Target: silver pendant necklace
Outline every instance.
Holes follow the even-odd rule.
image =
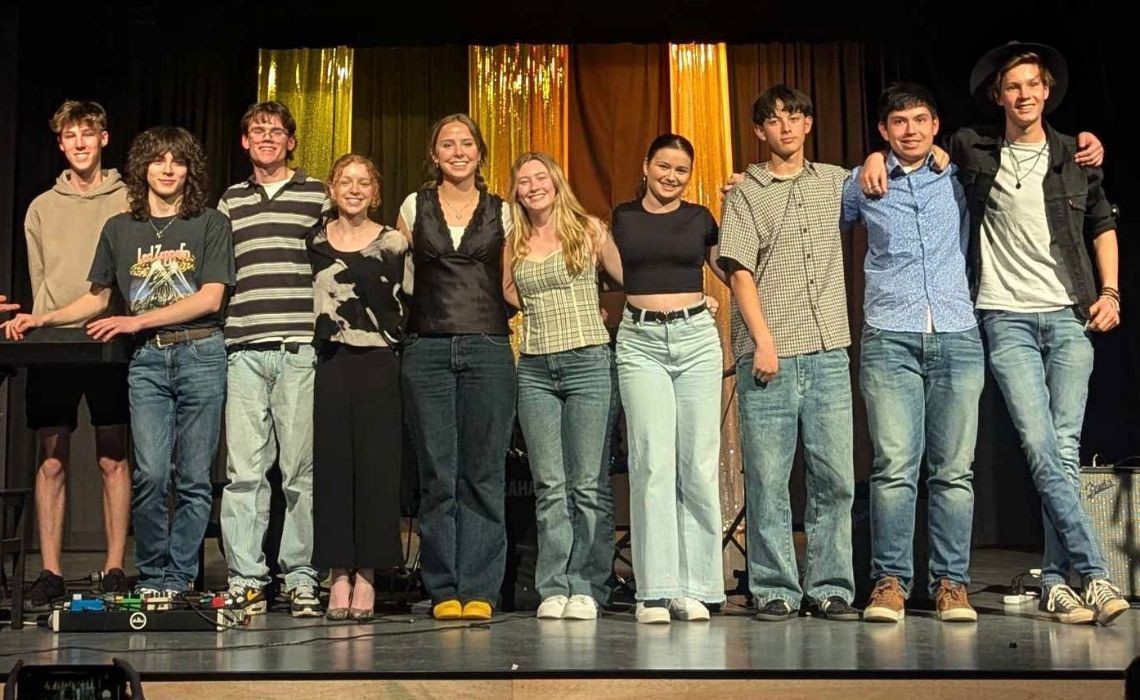
[[[155,224],[152,217],[148,219],[151,226],[154,231],[156,238],[162,239],[163,234],[174,222],[179,217],[174,216],[160,229]]]

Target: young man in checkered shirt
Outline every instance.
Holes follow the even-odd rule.
[[[805,160],[804,141],[812,126],[813,108],[809,96],[782,84],[762,92],[753,107],[754,132],[770,151],[769,161],[752,165],[724,199],[719,245],[720,265],[732,273],[732,347],[736,361],[738,402],[747,487],[749,588],[757,600],[757,620],[780,621],[795,615],[803,602],[827,619],[859,620],[859,612],[850,605],[854,596],[850,513],[853,499],[852,404],[847,348],[850,344],[839,221],[844,183],[849,174],[844,168]],[[804,427],[802,435],[809,496],[806,523],[808,550],[802,588],[793,544],[788,486],[800,425]]]

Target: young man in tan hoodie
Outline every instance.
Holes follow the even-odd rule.
[[[119,590],[124,584],[123,560],[131,497],[130,471],[126,455],[129,408],[125,365],[29,367],[25,397],[28,427],[37,432],[41,459],[35,481],[36,514],[44,568],[25,598],[33,608],[44,608],[66,596],[60,557],[66,500],[65,482],[70,453],[70,437],[76,426],[79,400],[85,395],[95,432],[97,461],[103,477],[103,505],[107,552],[100,585],[104,592]],[[49,122],[68,165],[51,189],[37,197],[28,208],[25,221],[29,270],[33,294],[33,314],[42,315],[64,307],[89,290],[87,275],[104,224],[109,218],[127,210],[127,188],[115,169],[102,169],[101,154],[109,139],[105,110],[94,101],[65,101]]]

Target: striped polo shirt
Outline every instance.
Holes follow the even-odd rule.
[[[306,235],[329,207],[324,183],[307,175],[300,169],[270,198],[265,188],[252,179],[233,185],[224,192],[216,208],[232,222],[236,274],[234,292],[230,300],[224,332],[227,346],[264,342],[285,341],[310,342],[313,335],[314,312],[312,271],[306,248]]]

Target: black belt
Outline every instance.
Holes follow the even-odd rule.
[[[295,354],[303,347],[312,345],[312,343],[306,342],[289,342],[272,341],[268,342],[260,342],[240,344],[235,346],[231,346],[228,350],[231,353],[239,351],[284,351],[288,353]]]
[[[163,332],[157,333],[143,340],[145,344],[161,348],[192,341],[207,338],[219,330],[213,327],[206,327],[184,330]]]
[[[627,303],[626,308],[631,312],[634,323],[642,323],[651,322],[664,324],[676,320],[681,320],[695,316],[707,310],[706,303],[702,301],[698,305],[684,309],[664,312],[644,310]]]

